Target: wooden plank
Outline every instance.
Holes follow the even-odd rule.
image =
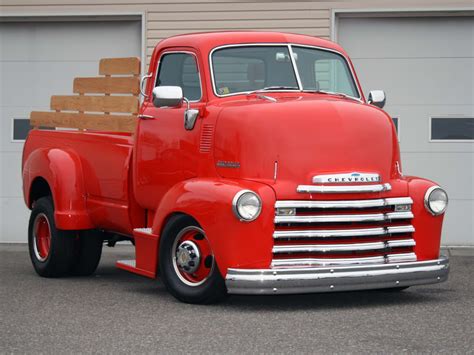
[[[39,127],[55,127],[70,128],[85,129],[116,132],[134,132],[138,118],[134,115],[114,115],[92,114],[58,112],[45,112],[33,111],[30,115],[30,121],[32,126]]]
[[[99,75],[140,75],[140,59],[136,57],[130,57],[128,58],[104,58],[100,60],[99,65]]]
[[[74,78],[73,89],[73,93],[108,93],[112,94],[117,93],[121,93],[139,95],[139,77],[91,77],[89,78]]]
[[[89,96],[79,95],[61,96],[55,95],[51,97],[51,110],[67,111],[109,112],[132,113],[137,113],[139,109],[139,99],[135,96]]]

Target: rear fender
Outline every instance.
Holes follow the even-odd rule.
[[[220,270],[224,277],[227,273],[227,269],[231,267],[250,268],[268,268],[272,260],[274,206],[275,202],[275,194],[272,188],[263,184],[244,180],[202,179],[192,179],[180,183],[175,186],[165,195],[157,209],[152,229],[154,234],[160,235],[169,217],[177,213],[182,213],[192,216],[204,230],[209,241]],[[258,218],[251,222],[242,222],[237,219],[232,210],[232,201],[236,193],[243,189],[248,189],[257,193],[262,198],[262,211]]]
[[[82,169],[80,159],[74,152],[55,148],[37,149],[29,155],[23,166],[23,189],[25,202],[30,209],[34,201],[31,201],[31,189],[34,181],[38,178],[43,178],[48,184],[52,193],[55,209],[55,222],[58,229],[70,230],[89,229],[94,227],[89,217],[86,207],[86,194],[84,188]]]

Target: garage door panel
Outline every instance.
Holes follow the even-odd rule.
[[[470,17],[434,17],[426,18],[418,17],[416,18],[347,18],[339,19],[338,38],[341,44],[353,59],[364,58],[414,58],[426,57],[472,57],[473,25],[474,19]],[[360,46],[368,42],[372,45],[364,45],[363,50]]]
[[[474,245],[473,227],[474,179],[474,142],[430,142],[430,117],[451,118],[454,126],[456,117],[474,117],[474,17],[407,17],[400,16],[389,18],[385,17],[373,18],[339,18],[337,32],[339,41],[352,58],[365,92],[374,89],[384,89],[387,95],[387,103],[385,110],[393,117],[398,117],[403,170],[405,174],[416,175],[432,179],[447,189],[451,199],[443,235],[443,243],[451,245]]]
[[[49,108],[50,96],[54,94],[63,94],[67,95],[72,93],[73,79],[77,76],[96,76],[98,73],[98,59],[97,61],[81,62],[77,61],[65,62],[9,62],[3,65],[2,74],[5,85],[3,91],[4,102],[11,106],[45,106]],[[5,87],[7,82],[9,87]]]
[[[28,118],[29,114],[32,110],[49,110],[49,106],[40,106],[36,107],[28,106],[23,107],[6,107],[1,110],[0,129],[0,153],[2,157],[1,159],[3,160],[3,153],[10,152],[21,152],[23,148],[23,143],[19,142],[12,142],[12,124],[13,126],[12,118]]]
[[[41,22],[31,23],[25,22],[20,25],[16,23],[0,23],[0,39],[2,43],[2,60],[7,61],[74,61],[89,61],[104,57],[117,57],[135,55],[140,54],[141,41],[137,41],[141,32],[141,24],[137,21],[108,21],[80,22]],[[117,45],[117,41],[126,45]]]
[[[402,153],[402,161],[403,173],[406,175],[412,175],[419,176],[430,179],[438,183],[447,190],[450,197],[454,199],[474,199],[474,153],[443,153],[434,154],[426,153]]]
[[[474,211],[474,202],[471,200],[450,200],[447,213],[444,220],[442,237],[441,241],[442,245],[454,245],[465,246],[474,244],[474,225],[473,221]]]
[[[21,164],[22,152],[11,152],[9,153],[2,153],[3,157],[1,163],[1,172],[2,177],[0,185],[0,196],[7,197],[15,197],[22,196],[22,187],[21,168]]]
[[[446,117],[450,118],[459,117],[474,117],[474,105],[394,105],[388,104],[384,109],[388,112],[390,116],[398,118],[400,147],[402,152],[430,152],[434,153],[439,152],[474,152],[474,142],[430,142],[430,117]]]
[[[5,242],[27,242],[27,234],[28,226],[29,210],[26,208],[22,197],[8,198],[0,197],[0,208],[1,224],[0,243]]]
[[[373,89],[383,89],[387,94],[387,101],[394,105],[401,104],[431,104],[436,105],[440,103],[451,105],[472,103],[474,82],[474,60],[470,58],[434,58],[429,60],[423,59],[360,59],[354,60],[354,64],[365,93]],[[374,72],[383,73],[383,76],[373,76]]]

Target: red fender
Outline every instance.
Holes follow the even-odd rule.
[[[418,260],[430,260],[438,258],[440,249],[442,225],[444,217],[444,214],[435,216],[426,210],[424,203],[424,196],[429,188],[438,184],[429,180],[411,176],[407,176],[406,179],[408,182],[410,196],[413,200],[412,210],[415,217],[412,223],[415,229],[414,238],[416,241],[415,252],[417,256]]]
[[[57,228],[67,230],[89,229],[94,227],[87,212],[81,162],[78,156],[73,152],[61,149],[54,148],[36,149],[31,153],[23,165],[23,188],[25,203],[31,208],[32,202],[30,198],[31,187],[36,178],[42,177],[48,184],[52,193],[55,209],[55,221]]]
[[[154,220],[152,230],[154,234],[160,235],[169,217],[176,213],[182,213],[192,216],[204,230],[212,248],[221,273],[225,276],[228,268],[238,267],[243,268],[266,268],[270,266],[272,256],[275,194],[272,188],[267,185],[250,181],[217,179],[191,179],[180,183],[175,186],[165,195],[157,209]],[[262,201],[262,211],[258,218],[251,222],[242,222],[237,219],[232,210],[232,201],[236,193],[243,189],[252,190],[258,194]]]

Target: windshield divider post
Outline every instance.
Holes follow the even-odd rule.
[[[298,88],[299,86],[299,91],[303,92],[303,88],[298,70],[294,56],[294,52],[293,52],[291,44],[288,44],[288,48],[289,50],[290,56],[294,71],[297,80]]]

